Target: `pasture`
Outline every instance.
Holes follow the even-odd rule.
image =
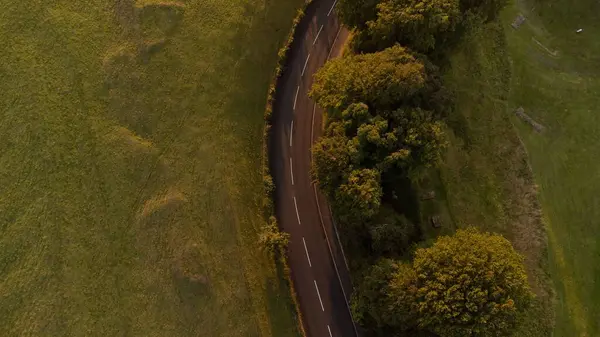
[[[551,0],[519,3],[505,12],[504,21],[509,22],[520,12],[528,19],[519,29],[507,31],[508,52],[512,60],[511,92],[509,102],[510,107],[521,107],[546,129],[540,134],[518,119],[513,120],[526,146],[539,190],[549,242],[549,265],[557,296],[555,337],[570,336],[600,336],[600,243],[597,234],[600,230],[600,161],[600,119],[598,111],[600,100],[600,42],[597,37],[600,32],[600,3],[589,0],[577,1]]]
[[[420,200],[422,230],[429,241],[441,234],[451,234],[458,228],[473,226],[487,231],[500,233],[510,240],[517,251],[524,255],[529,282],[536,296],[532,306],[525,313],[514,336],[525,337],[546,337],[551,333],[554,317],[552,307],[552,288],[547,275],[547,242],[534,177],[529,167],[527,153],[514,126],[509,101],[511,77],[510,61],[505,36],[508,25],[498,20],[472,28],[452,52],[444,72],[445,83],[455,94],[455,104],[446,121],[448,126],[446,132],[448,145],[441,163],[437,169],[431,171],[419,187],[420,193],[435,192],[435,200]],[[441,228],[433,228],[429,219],[433,215],[438,215]]]
[[[420,188],[436,190],[436,200],[420,202],[424,224],[430,214],[438,214],[444,226],[440,231],[427,226],[423,228],[428,237],[451,232],[457,227],[472,226],[503,233],[525,257],[530,281],[537,296],[534,306],[528,312],[516,336],[596,336],[600,334],[600,286],[600,247],[597,236],[600,226],[599,168],[600,148],[600,119],[598,112],[600,85],[600,43],[597,38],[600,28],[598,17],[600,6],[596,1],[517,1],[505,10],[500,21],[486,25],[483,30],[473,32],[453,53],[446,76],[447,83],[457,94],[455,110],[448,120],[448,150],[440,169],[432,172]],[[542,131],[535,130],[530,123],[514,114],[519,107],[534,121],[543,127]],[[522,14],[525,20],[516,30],[510,26]]]
[[[286,35],[301,1],[233,0],[167,1],[137,0],[0,0],[0,41],[0,193],[0,336],[298,336],[298,324],[287,285],[257,243],[262,197],[261,150],[265,100],[278,49]]]

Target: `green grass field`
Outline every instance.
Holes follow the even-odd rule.
[[[525,261],[531,287],[537,296],[533,305],[526,313],[514,337],[548,337],[553,325],[552,290],[547,278],[547,244],[533,177],[527,161],[527,154],[510,119],[508,100],[511,75],[505,35],[504,25],[499,22],[493,22],[469,32],[452,53],[445,74],[445,84],[457,94],[454,110],[447,119],[447,135],[448,147],[440,167],[432,171],[418,189],[422,192],[435,190],[435,200],[420,200],[420,206],[424,233],[427,238],[453,233],[455,229],[473,226],[489,231],[501,233],[511,241],[516,249],[525,256]],[[441,229],[435,229],[430,225],[429,216],[439,215],[442,225]]]
[[[171,2],[144,0],[0,0],[0,79],[0,336],[298,336],[297,323],[286,282],[279,277],[276,267],[256,244],[261,218],[262,179],[260,159],[265,98],[279,47],[288,31],[295,11],[302,1],[212,0]]]
[[[525,256],[530,280],[537,297],[535,305],[526,315],[515,336],[549,336],[582,337],[600,335],[600,245],[597,238],[600,214],[600,176],[598,166],[600,155],[600,119],[596,110],[600,102],[600,61],[599,20],[600,2],[551,0],[534,2],[520,1],[506,9],[500,23],[493,23],[469,35],[452,55],[445,82],[457,93],[456,110],[448,120],[449,147],[444,162],[423,184],[422,189],[435,189],[437,200],[420,202],[425,217],[437,213],[446,227],[441,230],[423,227],[428,237],[451,232],[457,227],[472,225],[505,234]],[[546,129],[540,133],[512,113],[519,107]],[[509,26],[520,12],[528,18],[518,30]]]
[[[531,130],[530,126],[515,117],[514,122],[527,147],[540,191],[550,247],[550,267],[557,293],[556,322],[555,336],[600,336],[600,243],[598,239],[600,228],[600,116],[598,110],[600,102],[600,22],[599,18],[600,2],[588,0],[574,1],[553,0],[519,4],[505,13],[504,22],[510,22],[519,11],[529,18],[517,31],[506,31],[513,72],[510,100],[510,107],[522,106],[531,117],[546,127],[546,131],[540,134]],[[578,28],[585,30],[576,34]]]

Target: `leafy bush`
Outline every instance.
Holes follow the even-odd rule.
[[[275,217],[271,216],[268,222],[265,223],[261,229],[261,232],[259,237],[259,241],[264,248],[268,251],[273,254],[279,254],[283,255],[287,246],[289,242],[290,234],[280,231]]]

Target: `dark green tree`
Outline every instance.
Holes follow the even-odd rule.
[[[509,0],[460,0],[460,4],[461,12],[467,15],[476,15],[487,21],[495,19],[498,15],[501,9],[506,6]]]
[[[369,36],[375,41],[379,49],[391,46],[398,43],[420,52],[428,52],[436,47],[436,38],[444,33],[453,31],[461,19],[459,0],[383,0],[377,6],[377,18],[367,23]]]
[[[380,0],[339,0],[336,10],[339,18],[343,24],[351,28],[357,28],[361,29],[366,27],[366,22],[374,19],[376,15],[376,6]]]
[[[380,52],[369,54],[354,55],[329,61],[315,74],[315,80],[311,91],[311,95],[321,107],[330,110],[342,111],[353,103],[363,102],[373,109],[389,109],[406,103],[426,86],[427,75],[423,61],[416,58],[404,48],[399,46],[394,46]]]
[[[345,134],[351,139],[348,143],[355,162],[361,167],[376,167],[382,172],[386,172],[391,169],[398,169],[402,172],[413,177],[418,177],[425,169],[436,165],[439,160],[444,144],[442,125],[431,112],[415,108],[417,109],[400,109],[392,111],[375,112],[376,116],[367,118],[362,114],[358,123],[353,117],[354,115],[343,113],[343,121],[345,126]]]
[[[371,251],[374,256],[392,256],[401,254],[407,251],[410,247],[411,242],[414,238],[416,234],[415,226],[405,217],[399,214],[388,206],[383,205],[380,209],[379,213],[372,222],[374,223],[368,226],[371,239]]]
[[[411,308],[413,298],[410,286],[416,277],[410,265],[389,259],[381,259],[366,272],[358,284],[352,296],[351,307],[354,319],[363,327],[370,331],[370,335],[379,336],[397,336],[402,332],[415,328],[416,321]],[[389,296],[390,291],[394,296]]]
[[[353,169],[376,169],[384,174],[391,170],[396,173],[416,178],[427,168],[436,165],[439,160],[444,144],[441,122],[436,121],[432,113],[419,109],[399,110],[370,113],[366,105],[361,103],[354,103],[340,113],[333,115],[326,128],[325,135],[317,141],[313,147],[313,179],[318,182],[320,188],[331,198],[335,197],[336,190],[343,182],[344,177]]]

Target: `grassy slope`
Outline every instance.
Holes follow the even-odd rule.
[[[600,23],[598,16],[600,5],[597,1],[585,0],[579,1],[551,0],[538,3],[521,3],[507,11],[504,22],[511,21],[519,10],[528,17],[527,22],[516,31],[510,31],[507,35],[510,54],[513,61],[513,76],[510,106],[523,106],[527,113],[547,128],[543,134],[532,132],[528,125],[515,118],[516,123],[529,152],[536,179],[540,186],[540,194],[548,229],[550,248],[551,269],[557,291],[557,323],[554,336],[600,336],[600,245],[598,241],[600,210],[600,174],[598,158],[600,158],[600,118],[598,113],[600,84],[600,39]],[[583,28],[584,32],[579,34],[574,33],[577,28]]]
[[[527,162],[527,156],[509,117],[507,102],[511,77],[503,26],[498,22],[493,22],[467,35],[451,56],[449,69],[445,75],[445,82],[456,94],[455,110],[448,118],[448,149],[439,170],[431,173],[428,180],[423,183],[421,190],[435,189],[437,199],[420,203],[426,237],[452,233],[456,227],[475,226],[487,231],[499,232],[509,238],[517,250],[524,254],[530,283],[537,296],[534,306],[528,311],[515,336],[548,336],[552,327],[551,290],[545,275],[546,242],[533,178]],[[429,225],[427,217],[432,214],[438,214],[443,224],[442,229],[436,230]]]
[[[35,0],[27,1],[1,0],[0,27],[0,112],[0,335],[281,336],[298,335],[285,283],[278,278],[274,267],[256,247],[257,229],[260,223],[260,159],[262,118],[268,82],[275,63],[276,52],[301,1],[235,1],[213,0],[189,1],[184,5],[152,5],[153,1],[113,0]]]

